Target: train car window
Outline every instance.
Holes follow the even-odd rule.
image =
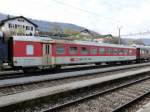
[[[125,49],[122,49],[122,54],[125,54]]]
[[[129,50],[129,55],[132,55],[132,50]]]
[[[134,56],[136,53],[136,51],[134,49],[133,52]]]
[[[81,54],[88,54],[89,52],[88,48],[84,47],[81,47]]]
[[[142,54],[146,53],[144,52],[146,51],[142,50]]]
[[[119,48],[118,53],[119,54],[121,54],[121,50]]]
[[[144,50],[142,50],[142,54],[144,54]]]
[[[124,54],[127,55],[128,54],[128,50],[124,50]]]
[[[115,49],[113,47],[112,52],[112,54],[115,54]]]
[[[57,45],[56,48],[56,54],[65,54],[65,47],[61,45]]]
[[[97,54],[97,48],[92,48],[91,51],[92,54]]]
[[[124,49],[119,49],[119,54],[122,54],[120,55],[124,54]]]
[[[144,54],[146,54],[146,50],[144,50]]]
[[[113,54],[114,50],[115,49],[111,48],[111,54]]]
[[[145,54],[144,48],[142,51],[142,54]]]
[[[100,54],[104,54],[105,53],[105,49],[104,48],[100,48]]]
[[[114,49],[114,54],[118,54],[118,50],[116,49]]]
[[[145,50],[145,54],[148,54],[148,50]]]
[[[141,54],[143,54],[143,50],[141,48],[140,53]]]
[[[118,54],[122,54],[120,52],[120,49],[118,49]]]
[[[33,55],[34,53],[34,46],[32,45],[27,45],[26,48],[26,54],[29,55]]]
[[[72,54],[78,54],[78,48],[76,47],[70,47],[69,49],[69,53]]]
[[[108,48],[107,51],[108,54],[111,54],[112,50],[111,52],[111,48]]]

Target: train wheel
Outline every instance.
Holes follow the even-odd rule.
[[[113,62],[107,62],[108,65],[115,65],[117,63]]]
[[[38,70],[37,68],[23,68],[23,72],[25,73],[29,73],[34,72]]]
[[[51,69],[55,71],[57,70],[60,70],[61,69],[61,65],[57,65],[53,68]]]
[[[100,63],[95,63],[95,65],[97,65],[98,66],[102,64]]]
[[[22,69],[24,73],[29,73],[29,69],[25,68]]]
[[[61,69],[61,65],[57,65],[56,64],[55,69]]]

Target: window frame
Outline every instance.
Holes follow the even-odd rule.
[[[113,54],[116,55],[120,54],[118,52],[118,48],[114,48],[113,50]]]
[[[83,55],[89,55],[90,54],[90,50],[88,46],[81,46],[80,49],[80,54]],[[87,48],[85,49],[89,52],[86,53],[83,53],[82,49],[83,50],[82,48]]]
[[[34,54],[34,45],[32,44],[27,44],[26,47],[26,55],[29,56],[33,56]]]
[[[56,55],[62,55],[66,54],[66,46],[62,45],[56,44]],[[60,46],[64,48],[63,53],[58,53],[58,52],[57,49],[58,51],[57,47],[61,47]]]
[[[91,47],[90,52],[92,55],[97,55],[98,53],[98,48],[96,47]],[[94,51],[93,53],[93,50],[96,50],[96,52]]]
[[[107,48],[107,54],[110,55],[112,54],[112,48]]]
[[[128,55],[133,55],[133,50],[131,49],[129,49],[128,53],[130,54]]]
[[[106,50],[105,49],[104,47],[99,47],[99,53],[100,55],[104,55]],[[103,48],[103,54],[102,52],[101,48],[102,50]]]
[[[69,55],[77,55],[79,51],[79,48],[76,46],[69,46],[68,51],[69,51]],[[75,53],[71,53],[70,51],[71,49],[69,48],[77,48],[77,51]]]
[[[33,31],[33,27],[31,27],[31,31]]]

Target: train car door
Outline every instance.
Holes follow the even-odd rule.
[[[49,44],[43,44],[43,65],[50,65],[51,63],[51,45]]]

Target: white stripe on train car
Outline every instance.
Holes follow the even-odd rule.
[[[34,42],[39,42],[46,43],[44,42],[49,43],[53,42],[53,39],[46,37],[30,36],[13,36],[13,40],[17,41],[21,41]]]
[[[13,58],[14,64],[14,66],[20,66],[25,67],[38,66],[42,65],[42,57],[15,57]]]
[[[125,61],[132,60],[136,60],[136,56],[69,56],[65,57],[56,57],[55,62],[55,64],[78,64],[85,63],[104,62],[119,61]]]
[[[69,56],[65,57],[52,57],[51,60],[51,64],[49,65],[60,64],[76,64],[89,63],[104,62],[119,61],[125,61],[132,60],[136,60],[136,56]],[[42,64],[42,60],[43,58],[41,57],[14,57],[14,66],[30,67],[35,66],[45,66]]]

